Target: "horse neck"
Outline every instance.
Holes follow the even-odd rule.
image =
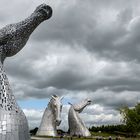
[[[69,113],[69,122],[71,120],[76,124],[83,126],[84,126],[84,124],[82,120],[79,115],[79,112],[77,110],[76,112],[73,106],[71,106]]]
[[[47,109],[45,111],[45,119],[47,123],[47,126],[49,126],[49,128],[53,128],[56,129],[55,120],[56,119],[52,110],[50,106],[50,104],[49,104]]]
[[[19,34],[26,37],[27,35],[29,38],[30,35],[41,22],[43,22],[43,19],[38,17],[37,16],[34,12],[33,14],[32,14],[27,18],[15,24],[12,24],[12,26],[15,26],[17,31],[15,31],[19,33],[17,34]]]
[[[0,86],[1,84],[0,93],[0,108],[8,111],[14,110],[12,111],[18,111],[19,109],[18,105],[17,104],[14,96],[10,87],[10,85],[8,81],[8,79],[5,72],[2,64],[0,62]]]

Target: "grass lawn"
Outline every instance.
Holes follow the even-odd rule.
[[[113,137],[112,138],[112,140],[115,140],[117,136],[114,134],[105,133],[101,132],[102,133],[97,132],[93,132],[91,133],[93,138],[82,138],[72,137],[72,140],[96,140],[97,137],[101,137],[101,136],[105,139],[103,140],[108,140],[109,136]],[[62,137],[64,138],[57,137],[53,138],[55,137],[45,137],[47,136],[41,137],[34,137],[34,136],[30,139],[33,140],[71,140],[71,138],[69,137]],[[121,139],[122,140],[140,140],[140,137],[136,138],[126,138],[122,136]]]
[[[65,138],[67,137],[63,138],[58,138],[57,136],[57,138],[43,137],[37,137],[37,139],[35,138],[31,138],[31,140],[71,140],[71,138]],[[72,140],[96,140],[96,138],[77,138],[73,137]],[[121,137],[121,140],[140,140],[140,138],[127,138]],[[108,136],[105,137],[104,135],[104,140],[108,140]],[[114,136],[112,136],[113,140],[115,140],[116,137]]]
[[[94,137],[93,139],[84,139],[84,138],[73,138],[72,140],[97,140]],[[140,138],[122,138],[121,140],[140,140]],[[55,138],[54,140],[71,140],[67,138],[61,139],[60,138]],[[38,139],[38,140],[48,140],[48,138],[45,139]],[[31,139],[31,140],[37,140],[37,139]],[[107,138],[106,140],[108,140]],[[52,140],[53,140],[53,139]]]

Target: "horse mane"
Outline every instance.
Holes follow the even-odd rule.
[[[52,102],[55,98],[58,98],[58,96],[54,94],[53,96],[52,94],[52,97],[48,103],[48,107],[47,108],[49,107]]]
[[[74,104],[73,104],[69,102],[70,105],[74,107],[72,108],[76,111],[80,111],[81,110],[82,111],[87,105],[87,99],[84,100],[78,103]]]

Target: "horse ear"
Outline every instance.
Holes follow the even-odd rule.
[[[61,99],[59,100],[63,100],[64,96],[63,96],[59,98]]]
[[[56,99],[56,96],[54,95],[51,96],[53,97],[51,98]]]
[[[73,105],[72,103],[68,102],[68,104]]]

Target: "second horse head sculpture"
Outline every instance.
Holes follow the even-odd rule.
[[[81,102],[77,104],[72,105],[70,102],[71,108],[70,106],[68,117],[69,127],[70,135],[73,136],[85,136],[83,137],[91,136],[90,132],[89,131],[86,127],[84,123],[81,119],[79,115],[79,113],[81,113],[86,106],[91,104],[91,100],[90,99],[86,99]]]
[[[61,117],[62,105],[61,101],[63,98],[62,96],[61,98],[56,95],[53,95],[49,103],[47,108],[46,108],[42,118],[41,123],[37,132],[37,135],[40,136],[57,136],[57,126],[59,126],[61,122]]]

